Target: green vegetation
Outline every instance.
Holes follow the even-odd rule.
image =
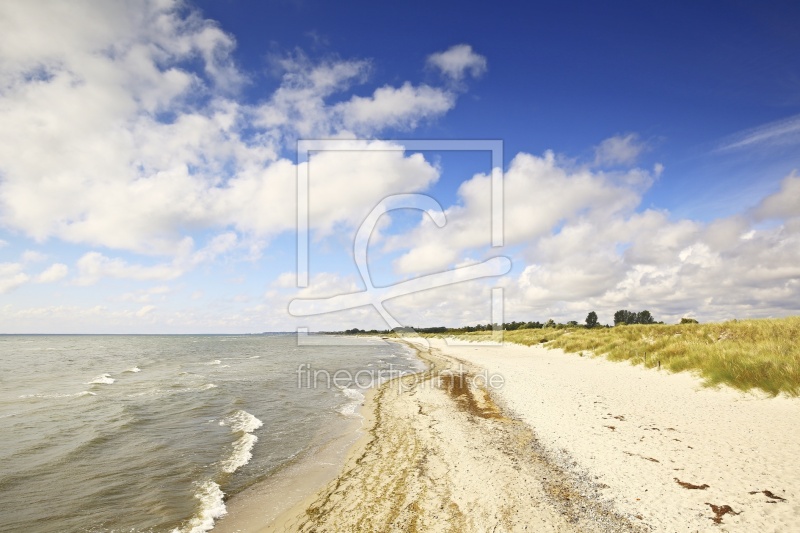
[[[660,366],[674,372],[695,371],[711,386],[723,384],[742,390],[759,389],[773,395],[781,392],[794,396],[800,395],[800,316],[780,319],[736,320],[727,322],[702,324],[690,323],[685,318],[679,325],[637,324],[611,328],[598,327],[590,328],[584,327],[536,329],[519,329],[505,332],[503,340],[525,345],[542,344],[548,348],[559,348],[572,353],[581,353],[585,351],[604,356],[613,361],[630,361],[635,364],[644,364],[649,368]],[[489,331],[458,334],[464,340],[481,340],[489,337]]]
[[[513,322],[501,324],[506,341],[526,345],[541,344],[548,348],[559,348],[571,353],[591,353],[616,361],[630,361],[650,368],[663,367],[673,372],[690,371],[698,373],[709,386],[723,384],[742,390],[759,389],[774,395],[782,392],[794,396],[800,396],[800,316],[780,319],[761,319],[702,324],[691,318],[683,318],[677,326],[657,323],[649,311],[634,312],[621,310],[614,314],[615,328],[599,325],[594,310],[587,315],[585,327],[572,320],[563,325],[550,319],[545,322]],[[492,336],[492,323],[458,328],[434,327],[408,330],[431,336],[454,336],[468,340],[486,340]],[[351,329],[344,334],[392,334],[389,330],[382,331]]]
[[[626,310],[618,310],[614,316],[614,325],[648,324],[652,324],[656,323],[650,312],[648,310],[644,310],[637,313]]]

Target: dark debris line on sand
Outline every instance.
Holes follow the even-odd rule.
[[[419,391],[439,389],[467,416],[465,430],[475,437],[475,443],[500,452],[509,466],[502,481],[487,479],[487,486],[511,487],[508,498],[523,506],[531,504],[548,506],[563,517],[565,527],[572,532],[589,532],[614,533],[647,531],[646,526],[634,518],[619,515],[605,502],[592,480],[579,478],[544,450],[529,427],[505,413],[485,389],[470,386],[473,369],[470,364],[466,373],[447,373],[461,361],[442,356],[435,351],[419,355],[432,366],[427,371],[408,378],[409,386],[399,395],[386,393],[394,386],[392,381],[386,383],[376,392],[374,425],[370,431],[371,438],[362,456],[321,494],[295,525],[297,531],[327,531],[334,527],[352,525],[372,531],[425,531],[430,525],[441,531],[466,532],[471,530],[470,524],[480,516],[480,509],[460,508],[449,489],[454,480],[442,466],[445,458],[437,456],[443,443],[423,424],[438,408],[420,399]],[[518,530],[522,524],[514,509],[523,509],[509,504],[493,519],[507,530]],[[363,494],[363,498],[347,503],[351,489]],[[397,401],[406,409],[401,411],[383,408]],[[536,493],[542,501],[525,500]],[[540,488],[536,490],[529,483],[537,483]],[[421,389],[432,385],[434,389]]]

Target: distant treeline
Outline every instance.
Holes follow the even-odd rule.
[[[480,324],[473,326],[464,326],[452,328],[442,326],[432,327],[417,327],[397,328],[396,332],[414,332],[427,334],[462,333],[489,331],[501,328],[506,331],[553,328],[557,329],[576,328],[612,327],[608,325],[599,325],[597,314],[591,310],[582,325],[577,321],[571,321],[564,323],[557,323],[552,318],[545,322],[533,321],[516,321],[499,324]],[[650,312],[646,310],[635,312],[622,309],[614,313],[614,326],[619,326],[637,324],[663,324],[663,322],[657,322]],[[357,328],[353,328],[343,331],[330,333],[351,335],[358,334],[390,334],[394,330],[365,330]],[[680,323],[698,323],[692,318],[683,318]]]

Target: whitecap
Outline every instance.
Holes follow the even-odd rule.
[[[193,496],[200,501],[200,507],[195,514],[184,527],[173,529],[172,533],[205,533],[213,528],[215,520],[227,514],[227,510],[224,501],[224,494],[219,485],[213,481],[209,480],[199,485],[198,490]]]
[[[365,398],[364,394],[360,390],[349,388],[341,389],[342,394],[351,401],[346,404],[337,411],[344,416],[361,416],[356,413],[356,409],[361,405],[362,405]]]
[[[358,405],[357,403],[348,403],[342,407],[337,411],[344,416],[352,417],[350,416],[356,416],[355,412]]]
[[[346,397],[352,400],[357,401],[363,401],[365,398],[364,394],[358,390],[350,388],[346,388],[341,391]]]
[[[111,378],[109,374],[106,373],[96,377],[91,381],[86,384],[113,384],[115,381],[115,379]]]
[[[231,415],[218,423],[222,426],[227,426],[231,427],[231,432],[234,433],[241,432],[250,433],[263,426],[263,422],[251,414],[243,410],[238,410]]]
[[[135,373],[141,372],[141,369],[137,367],[139,366],[135,366],[131,368],[124,371],[124,372]]]
[[[221,463],[222,470],[227,473],[232,473],[248,463],[252,457],[252,449],[258,439],[253,433],[257,429],[263,426],[263,422],[250,413],[242,410],[238,410],[231,415],[220,422],[220,426],[229,426],[231,429],[231,433],[240,434],[239,438],[233,443],[231,455]]]
[[[221,463],[222,470],[227,473],[232,473],[248,463],[252,457],[252,449],[258,439],[256,436],[250,433],[244,433],[233,445],[233,450],[230,456]]]
[[[208,365],[219,365],[221,364],[221,360],[214,360],[209,362],[203,363],[201,364]]]
[[[43,399],[48,399],[67,398],[71,397],[92,396],[96,396],[96,393],[88,391],[82,391],[82,392],[67,394],[45,394],[41,393],[35,394],[28,394],[19,396],[20,399],[38,398]]]

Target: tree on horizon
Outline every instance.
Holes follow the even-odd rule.
[[[644,310],[637,313],[626,310],[618,310],[614,315],[614,325],[649,324],[654,324],[656,322],[652,315],[648,310]]]

